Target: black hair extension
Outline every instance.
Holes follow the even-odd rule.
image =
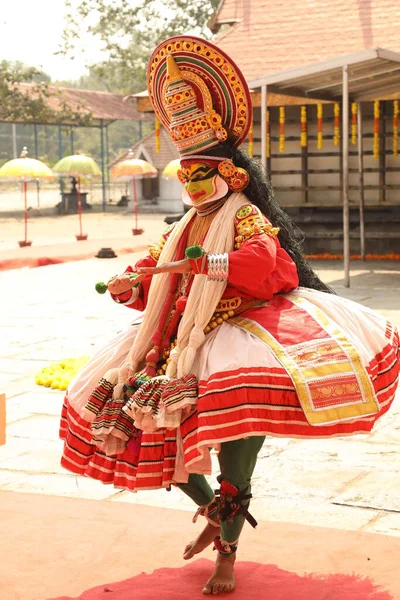
[[[280,206],[274,195],[272,187],[267,178],[265,170],[261,164],[227,142],[223,145],[225,150],[229,150],[234,164],[238,167],[244,168],[249,173],[250,181],[245,193],[250,202],[259,208],[264,215],[270,220],[273,225],[280,228],[278,238],[281,245],[295,262],[298,273],[300,286],[318,290],[329,293],[336,293],[328,285],[322,282],[305,257],[303,250],[304,234],[291,218]]]

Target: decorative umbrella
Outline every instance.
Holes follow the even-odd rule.
[[[162,173],[162,177],[165,179],[169,180],[174,179],[177,177],[177,173],[180,168],[181,168],[180,163],[181,159],[179,158],[171,161],[167,164]]]
[[[32,180],[41,179],[45,179],[50,180],[54,178],[52,171],[46,165],[46,164],[36,159],[27,158],[27,148],[24,147],[20,158],[11,160],[4,164],[0,169],[0,178],[17,180],[20,179],[23,181],[24,197],[24,240],[18,242],[20,247],[31,246],[32,242],[27,240],[28,213],[27,208],[27,182]]]
[[[77,241],[87,240],[88,235],[82,233],[82,210],[80,184],[81,177],[89,178],[101,176],[101,171],[96,162],[88,156],[78,152],[77,154],[68,156],[63,158],[55,164],[52,170],[61,176],[69,176],[77,178],[78,182],[78,213],[79,217],[80,233],[76,235]]]
[[[157,177],[158,173],[157,169],[148,162],[143,160],[134,158],[133,152],[130,151],[126,159],[115,164],[111,171],[111,177],[116,179],[123,180],[132,179],[132,185],[134,205],[135,227],[132,231],[133,235],[137,235],[143,233],[143,229],[138,229],[138,207],[137,202],[136,179],[150,178]]]

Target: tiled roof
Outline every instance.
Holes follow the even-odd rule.
[[[156,153],[156,139],[154,130],[144,137],[132,147],[132,150],[135,158],[143,158],[141,150],[144,148],[146,155],[144,159],[150,161],[158,170],[163,170],[166,165],[171,161],[180,157],[170,136],[167,132],[164,127],[161,126],[160,131],[160,152]],[[111,166],[127,157],[129,150],[128,150],[111,163]]]
[[[60,88],[53,86],[49,86],[50,97],[47,100],[48,106],[56,111],[64,102],[73,110],[79,110],[84,114],[90,112],[93,118],[94,124],[99,124],[100,120],[103,120],[105,125],[109,121],[120,120],[144,121],[153,120],[153,117],[137,111],[136,107],[132,102],[124,101],[125,96],[121,94],[79,89],[75,88]],[[35,85],[23,82],[20,86],[22,92],[33,92]]]
[[[214,42],[236,62],[248,80],[254,79],[262,75],[317,62],[366,49],[380,47],[400,52],[400,4],[393,0],[223,0],[217,13],[212,20],[214,30],[225,23],[239,21],[225,30],[221,29]]]

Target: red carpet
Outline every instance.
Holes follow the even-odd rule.
[[[100,248],[100,247],[95,248],[97,249],[90,252],[56,256],[22,256],[10,258],[0,259],[0,271],[5,270],[18,269],[27,267],[32,268],[67,262],[83,260],[95,258],[96,255]],[[135,247],[117,248],[116,251],[117,255],[121,255],[131,253],[147,250],[147,246],[143,245]],[[42,250],[43,255],[46,250]]]
[[[355,575],[333,574],[323,576],[311,574],[300,576],[295,573],[283,570],[274,565],[265,565],[253,562],[239,562],[236,567],[237,585],[235,592],[217,596],[223,598],[255,600],[394,600],[392,594],[382,590],[369,579]],[[214,596],[204,596],[200,591],[212,571],[213,563],[208,560],[200,559],[182,568],[169,568],[159,569],[148,575],[144,573],[121,582],[106,584],[87,590],[77,597],[62,596],[50,600],[199,600]]]

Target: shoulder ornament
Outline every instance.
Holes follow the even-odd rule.
[[[239,208],[235,216],[235,227],[236,231],[235,244],[235,248],[239,249],[243,243],[255,235],[265,234],[271,237],[276,238],[279,232],[279,227],[273,227],[256,206],[249,203]]]
[[[175,225],[175,223],[172,223],[164,232],[161,237],[158,243],[149,246],[149,253],[152,258],[157,262],[159,259],[160,255],[167,240],[169,236]]]

